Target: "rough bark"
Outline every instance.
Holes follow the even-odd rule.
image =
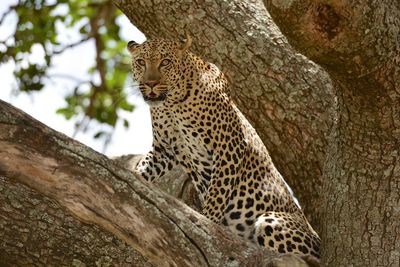
[[[129,246],[137,250],[156,266],[267,266],[276,266],[282,257],[268,252],[254,245],[246,243],[230,234],[228,230],[214,224],[179,201],[136,177],[131,173],[100,154],[71,139],[48,128],[44,125],[4,102],[0,101],[0,188],[5,197],[4,203],[0,210],[0,224],[6,229],[1,232],[0,263],[6,266],[54,265],[93,266],[108,260],[112,264],[123,266],[133,262],[132,250]],[[296,266],[306,266],[304,261],[297,257],[289,256],[282,258],[289,263],[294,261]],[[66,210],[82,223],[70,219],[71,217],[64,214]],[[115,236],[124,242],[117,241]],[[31,243],[33,238],[37,243]]]
[[[4,267],[13,266],[72,266],[76,267],[91,266],[133,266],[152,267],[152,265],[138,253],[124,242],[101,228],[81,222],[72,216],[54,200],[45,196],[14,180],[0,175],[0,266]]]
[[[97,226],[83,223],[72,216],[54,200],[43,195],[12,179],[0,176],[0,266],[72,266],[76,267],[91,266],[128,266],[153,267],[151,263],[138,252],[110,233]],[[199,201],[191,183],[188,183],[187,178],[180,169],[174,169],[165,176],[165,183],[156,183],[158,187],[172,195],[183,200],[194,209],[199,210]],[[128,155],[113,160],[128,170],[135,166],[140,156]]]
[[[269,9],[277,23],[296,48],[319,64],[323,65],[336,84],[335,93],[338,99],[338,108],[336,123],[328,140],[330,144],[324,174],[327,179],[324,185],[324,208],[325,212],[323,226],[324,260],[328,266],[342,266],[352,264],[352,266],[400,266],[400,260],[400,87],[400,4],[398,0],[383,1],[276,1],[266,1]]]
[[[117,5],[138,28],[149,38],[161,37],[175,39],[186,31],[192,36],[193,41],[191,50],[219,66],[232,81],[232,94],[239,107],[259,133],[279,170],[294,190],[307,216],[318,232],[320,224],[317,211],[321,210],[321,195],[319,195],[328,134],[332,124],[335,101],[329,76],[317,65],[293,50],[275,25],[261,1],[242,1],[238,0],[214,1],[151,1],[113,0]]]

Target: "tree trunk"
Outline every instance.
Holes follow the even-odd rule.
[[[312,223],[323,236],[323,258],[327,266],[398,266],[400,262],[400,182],[400,77],[399,73],[400,57],[400,16],[398,0],[380,1],[302,1],[298,0],[282,1],[271,0],[261,1],[144,1],[114,0],[124,13],[149,37],[165,37],[174,38],[186,30],[194,37],[193,50],[218,65],[231,77],[235,99],[241,109],[254,125],[266,144],[276,165],[293,188]],[[309,60],[292,49],[273,22],[265,7],[266,6],[281,30],[297,50],[324,67],[326,72]]]
[[[29,266],[33,265],[72,266],[116,265],[121,266],[135,265],[133,251],[126,244],[135,249],[157,266],[276,266],[275,263],[281,261],[281,257],[231,235],[229,231],[213,223],[174,198],[137,178],[132,173],[115,164],[104,156],[50,129],[9,105],[0,101],[0,188],[3,199],[0,214],[1,235],[0,262],[1,266]],[[288,264],[294,262],[295,266],[306,266],[304,261],[297,257],[289,256],[283,258]],[[64,214],[66,210],[83,224]],[[115,237],[127,243],[120,242]]]
[[[386,1],[290,1],[285,3],[271,0],[265,2],[277,23],[296,48],[319,64],[323,65],[337,85],[334,92],[338,99],[336,122],[329,140],[330,144],[325,167],[324,200],[323,247],[323,258],[328,266],[377,266],[400,266],[400,66],[400,4],[398,0]]]

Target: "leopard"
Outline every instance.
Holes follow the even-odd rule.
[[[182,167],[193,183],[202,204],[201,213],[213,222],[225,226],[234,234],[271,251],[286,254],[296,254],[318,258],[320,254],[320,238],[308,221],[291,189],[273,163],[268,151],[258,134],[230,97],[232,83],[218,67],[189,51],[193,40],[187,35],[184,40],[150,39],[140,44],[133,41],[128,41],[127,48],[131,56],[132,75],[144,100],[150,107],[153,141],[151,150],[142,158],[134,169],[135,173],[150,183],[165,176],[169,171],[177,166]]]

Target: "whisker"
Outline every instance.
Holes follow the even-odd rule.
[[[123,95],[120,95],[113,101],[112,106],[114,109],[122,100],[127,99],[131,96],[136,96],[140,95],[140,91],[138,90],[127,90],[127,92],[126,93],[120,92],[118,93]],[[134,89],[138,87],[137,83],[132,85],[129,85],[124,88],[125,89]]]

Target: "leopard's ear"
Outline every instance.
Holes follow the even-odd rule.
[[[127,49],[131,52],[136,48],[140,45],[139,44],[132,40],[130,41],[129,41],[127,45]]]
[[[191,37],[190,36],[186,30],[185,35],[185,37],[181,36],[179,37],[181,38],[179,38],[182,44],[181,49],[183,51],[187,50],[191,45],[192,41]]]

